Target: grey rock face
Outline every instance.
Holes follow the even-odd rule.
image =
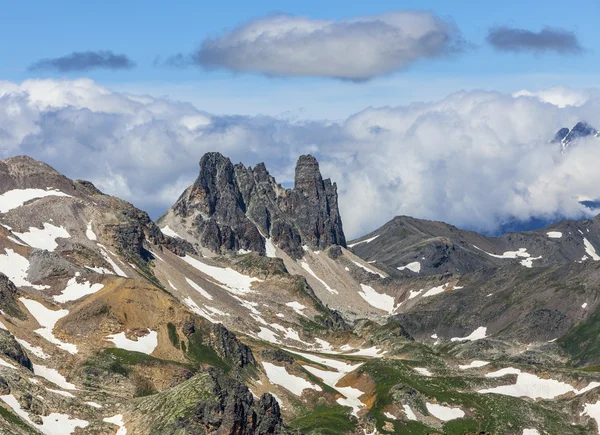
[[[218,355],[222,358],[233,363],[235,367],[241,369],[249,365],[255,365],[256,362],[250,348],[238,340],[236,336],[221,324],[217,323],[212,326],[209,338],[209,345],[214,348]]]
[[[16,362],[29,370],[33,371],[32,363],[27,355],[23,350],[12,334],[8,331],[0,329],[0,354]]]
[[[197,244],[217,253],[235,252],[241,249],[266,254],[265,236],[294,258],[300,258],[303,254],[302,246],[307,245],[315,249],[323,249],[333,245],[346,246],[338,204],[336,184],[327,179],[323,180],[316,159],[311,155],[300,156],[296,168],[294,189],[285,189],[275,181],[263,164],[248,168],[241,164],[233,165],[230,160],[219,153],[207,153],[200,160],[200,175],[193,185],[185,191],[172,208],[159,222],[169,222],[174,219],[179,221],[177,225],[184,226]]]

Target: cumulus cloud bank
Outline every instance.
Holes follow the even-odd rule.
[[[124,54],[116,54],[111,51],[105,50],[96,51],[74,52],[65,56],[54,58],[48,58],[42,59],[32,64],[29,68],[30,71],[35,71],[48,70],[60,72],[71,72],[86,71],[94,69],[107,69],[114,70],[129,69],[134,67],[135,63]]]
[[[496,49],[500,51],[513,52],[518,52],[527,51],[536,53],[553,52],[560,54],[577,54],[583,51],[576,35],[572,32],[563,29],[546,27],[538,32],[524,29],[505,27],[497,27],[490,29],[486,40]]]
[[[253,165],[264,160],[272,174],[281,182],[293,180],[293,167],[299,154],[312,153],[320,159],[323,174],[338,182],[342,215],[346,230],[351,238],[369,232],[398,213],[446,221],[459,226],[491,231],[510,219],[544,218],[589,216],[591,212],[580,205],[577,198],[600,198],[600,166],[599,139],[582,140],[562,155],[559,145],[548,143],[559,128],[584,120],[600,128],[600,99],[595,91],[582,101],[580,91],[576,91],[579,105],[557,106],[535,95],[514,96],[491,92],[459,92],[435,103],[416,103],[408,106],[365,109],[342,122],[293,122],[269,117],[217,116],[201,111],[187,103],[110,91],[89,80],[64,81],[32,80],[18,84],[0,81],[0,156],[27,154],[44,161],[71,177],[89,179],[105,192],[118,195],[158,217],[197,176],[197,162],[205,151],[219,151],[237,161]]]
[[[454,25],[428,12],[406,11],[370,16],[363,16],[341,21],[319,20],[287,15],[274,15],[248,22],[217,38],[205,40],[197,51],[186,59],[190,62],[208,68],[222,68],[237,72],[256,72],[274,76],[319,76],[353,80],[366,80],[402,69],[421,59],[441,57],[461,50],[464,46],[460,33]],[[186,57],[180,54],[170,58],[167,63],[181,66]]]

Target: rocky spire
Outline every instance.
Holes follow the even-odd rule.
[[[312,155],[304,155],[299,158],[296,168],[294,189],[284,189],[268,172],[263,162],[253,168],[241,164],[233,165],[230,160],[219,153],[208,153],[200,160],[200,175],[193,185],[186,190],[169,212],[160,219],[161,225],[184,229],[194,243],[218,253],[242,250],[249,250],[265,254],[265,238],[269,238],[278,246],[294,258],[300,258],[303,254],[302,246],[307,245],[314,249],[322,249],[332,245],[346,246],[338,206],[336,185],[328,179],[323,180],[317,160]]]

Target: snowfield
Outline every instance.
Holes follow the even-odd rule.
[[[301,396],[303,391],[307,389],[312,389],[317,391],[321,391],[321,387],[317,385],[312,384],[303,378],[288,373],[286,367],[278,366],[268,362],[261,362],[264,368],[267,376],[272,384],[281,386],[296,395]]]
[[[205,290],[200,286],[193,281],[186,277],[185,279],[188,284],[189,285],[195,290],[199,292],[202,296],[209,300],[213,300],[213,297]]]
[[[337,290],[333,289],[324,281],[315,274],[306,261],[301,261],[301,265],[303,269],[304,269],[312,276],[323,285],[323,287],[332,294],[336,294],[340,293]]]
[[[370,268],[356,261],[352,260],[351,260],[353,264],[354,264],[358,267],[372,274],[378,275],[381,278],[385,278],[385,275],[378,271]]]
[[[56,385],[61,388],[68,390],[77,390],[74,384],[67,382],[66,378],[57,371],[57,370],[33,363],[33,370],[35,375],[43,378]]]
[[[67,283],[66,287],[60,295],[56,295],[53,297],[56,302],[62,303],[79,299],[87,295],[93,294],[102,289],[105,286],[101,283],[91,284],[87,281],[77,282],[77,277],[79,274],[78,272],[75,277],[71,278]]]
[[[86,420],[78,419],[72,419],[68,414],[51,413],[46,416],[41,416],[42,424],[37,424],[33,422],[29,416],[29,413],[22,409],[20,404],[13,394],[0,396],[0,399],[14,411],[19,417],[44,434],[49,435],[69,435],[73,433],[76,428],[86,428],[89,424]]]
[[[370,238],[348,245],[347,244],[348,248],[351,248],[358,245],[363,243],[367,243],[367,244],[371,242],[379,237],[379,235],[377,235],[375,236]]]
[[[148,334],[142,337],[137,337],[137,341],[131,340],[125,336],[125,332],[109,335],[106,339],[113,342],[117,348],[144,353],[150,355],[154,351],[158,344],[158,333],[155,331],[150,331]]]
[[[597,253],[594,247],[591,243],[587,238],[583,238],[585,249],[585,251],[593,261],[599,261],[600,257]]]
[[[485,338],[487,337],[486,332],[487,334],[487,327],[478,327],[477,329],[473,331],[470,335],[461,338],[457,337],[451,338],[452,343],[453,342],[468,341],[473,341]]]
[[[507,259],[511,259],[524,258],[520,262],[520,264],[526,267],[531,268],[534,260],[542,259],[541,255],[537,257],[533,257],[527,252],[527,248],[521,248],[517,251],[507,251],[499,255],[490,253],[483,250],[474,245],[473,247],[485,253],[490,256],[497,258]]]
[[[37,301],[20,297],[19,299],[40,325],[43,327],[34,331],[51,343],[55,344],[60,348],[72,354],[77,354],[77,349],[76,345],[62,342],[53,335],[53,329],[58,320],[68,315],[69,311],[64,309],[56,310],[49,309]]]
[[[20,255],[11,249],[7,248],[5,250],[5,254],[0,255],[0,272],[4,273],[17,287],[31,287],[37,290],[41,290],[49,288],[49,286],[43,285],[33,285],[28,280],[28,271],[30,264],[28,259]]]
[[[168,225],[160,229],[163,234],[167,236],[169,236],[175,238],[183,239],[184,238],[180,236],[173,230],[172,230]]]
[[[362,291],[358,291],[358,294],[370,305],[381,310],[385,311],[390,314],[394,313],[395,307],[395,298],[384,293],[379,293],[374,289],[370,286],[364,284],[360,284]]]
[[[517,374],[517,379],[515,384],[506,385],[480,390],[478,392],[484,394],[490,393],[506,395],[514,397],[528,397],[532,399],[553,399],[567,393],[572,392],[578,395],[600,386],[600,382],[590,382],[585,388],[578,390],[571,385],[554,379],[544,379],[529,373],[523,372],[519,369],[509,367],[493,372],[487,373],[485,377],[492,378],[496,378],[511,374]]]
[[[115,434],[116,435],[125,435],[127,434],[127,430],[124,423],[122,414],[118,414],[112,417],[107,417],[103,419],[104,422],[111,423],[114,425],[118,426],[119,428]]]
[[[59,227],[49,223],[43,223],[43,230],[35,227],[30,227],[28,232],[21,233],[13,232],[16,235],[23,241],[32,247],[39,249],[44,249],[50,251],[54,251],[58,245],[56,241],[57,238],[70,238],[70,235],[64,227]]]
[[[562,232],[558,232],[552,231],[551,232],[547,232],[547,236],[550,238],[554,238],[557,239],[562,237],[563,236]]]
[[[470,363],[466,365],[460,365],[458,366],[460,370],[465,370],[473,368],[477,368],[485,366],[489,364],[489,362],[485,361],[475,360]]]
[[[420,273],[421,267],[421,263],[417,261],[406,264],[405,266],[397,267],[398,270],[402,271],[407,269],[415,273]]]
[[[448,421],[461,418],[465,416],[465,413],[459,408],[455,408],[443,406],[438,404],[426,403],[426,407],[429,413],[438,419],[442,421]]]
[[[29,189],[14,189],[6,192],[0,195],[0,213],[6,213],[11,210],[22,206],[24,203],[32,200],[50,196],[71,197],[71,196],[58,190],[48,190],[28,188]]]
[[[230,268],[223,268],[209,265],[198,260],[190,256],[186,255],[182,259],[196,269],[215,280],[217,285],[218,285],[229,292],[240,295],[254,292],[251,288],[253,282],[261,282],[262,280],[242,274]]]

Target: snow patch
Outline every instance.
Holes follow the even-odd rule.
[[[426,403],[426,407],[429,413],[438,419],[442,421],[448,421],[456,419],[463,418],[466,414],[459,408],[455,408],[443,406],[438,404]]]
[[[532,261],[540,259],[543,257],[541,255],[537,257],[533,257],[527,252],[527,248],[521,248],[516,251],[507,251],[500,255],[489,253],[481,249],[474,245],[472,246],[490,256],[497,258],[507,259],[511,259],[524,258],[520,262],[520,264],[531,269],[532,265]]]
[[[49,223],[43,223],[43,230],[35,227],[30,227],[28,232],[22,233],[14,232],[18,237],[32,247],[39,249],[44,249],[50,251],[54,251],[58,245],[56,241],[57,238],[70,238],[70,235],[66,229]]]
[[[379,293],[374,289],[370,286],[364,284],[360,284],[362,291],[358,291],[359,295],[370,305],[374,307],[392,314],[396,308],[394,304],[395,298],[384,293]]]
[[[557,239],[562,237],[562,232],[550,231],[552,232],[547,232],[547,236],[550,238],[554,238]]]
[[[47,190],[30,188],[28,189],[16,189],[8,191],[0,195],[0,213],[6,213],[11,210],[20,207],[26,202],[32,200],[50,196],[71,197],[71,196],[58,190]]]
[[[56,295],[53,297],[56,302],[62,303],[79,299],[87,295],[93,294],[102,289],[105,286],[101,283],[91,284],[87,281],[80,282],[82,283],[77,282],[77,276],[70,279],[67,283],[66,287],[60,295]]]
[[[112,417],[108,417],[103,419],[104,422],[111,423],[118,426],[119,428],[115,434],[116,435],[125,435],[127,434],[127,430],[124,423],[122,414],[118,414]]]
[[[583,238],[586,253],[590,257],[595,261],[599,261],[600,257],[597,253],[594,247],[591,243],[587,238]]]
[[[466,365],[458,365],[459,369],[464,370],[470,369],[473,368],[477,368],[485,366],[489,364],[489,362],[485,361],[475,360],[470,363]]]
[[[69,343],[65,343],[61,341],[53,335],[53,329],[58,320],[68,315],[69,311],[64,309],[56,310],[52,310],[47,308],[39,302],[21,297],[19,299],[40,325],[42,327],[34,331],[39,335],[60,348],[72,354],[77,354],[77,346]]]
[[[0,272],[4,273],[17,287],[31,287],[37,290],[41,290],[49,288],[49,286],[43,285],[33,285],[28,280],[27,270],[29,269],[30,263],[27,258],[23,257],[11,249],[7,248],[5,250],[5,254],[0,255]]]
[[[306,261],[301,261],[301,265],[303,269],[304,269],[312,276],[324,286],[326,290],[330,292],[332,294],[338,294],[337,290],[333,289],[324,281],[315,274]]]
[[[168,225],[160,229],[163,234],[174,238],[184,239],[180,236],[173,230],[172,230]]]
[[[276,248],[271,238],[265,238],[265,242],[266,256],[270,258],[277,258],[276,252]]]
[[[352,260],[351,260],[357,267],[361,268],[366,271],[372,274],[376,274],[377,275],[381,278],[385,278],[385,275],[384,275],[378,271],[377,271],[366,266],[356,261]]]
[[[358,245],[363,243],[367,243],[367,244],[371,242],[379,237],[379,235],[377,235],[375,236],[358,242],[352,243],[354,244],[346,245],[350,248],[351,248]]]
[[[198,291],[201,295],[207,299],[212,300],[214,300],[213,299],[212,295],[211,295],[201,287],[193,281],[186,277],[186,281],[194,290]]]
[[[318,391],[322,391],[320,386],[312,384],[303,378],[290,374],[285,367],[275,365],[268,362],[261,362],[264,368],[267,376],[272,384],[281,386],[296,395],[301,396],[302,392],[307,389],[310,389]]]
[[[478,327],[477,329],[473,331],[470,335],[461,338],[457,337],[451,338],[452,342],[473,341],[485,338],[487,337],[486,332],[487,334],[487,327]]]
[[[92,221],[90,221],[87,225],[86,232],[86,236],[89,240],[93,241],[97,241],[97,237],[92,227]]]
[[[57,370],[33,363],[33,370],[35,375],[43,378],[56,385],[61,388],[68,390],[77,390],[76,386],[68,382],[64,376],[60,374]]]
[[[418,367],[417,367],[413,367],[414,370],[418,373],[423,376],[430,377],[434,375],[426,368]]]
[[[100,248],[101,253],[107,262],[109,263],[113,270],[116,275],[124,277],[128,277],[127,276],[123,270],[115,263],[109,255],[108,250],[106,247],[99,243],[97,244]]]
[[[217,281],[217,284],[224,289],[235,294],[244,294],[253,292],[251,286],[253,282],[261,282],[262,280],[242,274],[230,268],[224,268],[208,265],[190,256],[187,255],[181,258],[193,267]]]
[[[402,405],[407,418],[409,420],[417,421],[418,420],[417,417],[411,408],[410,405],[406,404],[404,404]]]
[[[195,301],[194,301],[188,296],[183,301],[188,307],[191,311],[208,320],[209,322],[214,323],[218,323],[208,312],[198,306]]]
[[[26,341],[18,338],[16,338],[16,341],[23,347],[34,355],[41,359],[46,359],[50,358],[50,355],[46,354],[41,347],[33,345]]]
[[[291,308],[298,314],[306,317],[306,314],[302,311],[307,307],[302,304],[296,301],[292,301],[285,304],[287,306]]]
[[[419,273],[421,269],[421,265],[420,262],[416,261],[406,264],[407,265],[401,267],[397,267],[398,270],[402,271],[406,269],[407,269],[415,273]]]
[[[600,386],[600,382],[590,382],[587,386],[580,390],[567,383],[552,379],[543,379],[533,374],[527,373],[513,367],[509,367],[488,373],[487,372],[486,377],[491,378],[496,378],[511,374],[517,374],[517,379],[514,384],[501,386],[480,390],[478,392],[484,394],[489,393],[506,395],[514,397],[528,397],[532,399],[553,399],[567,393],[572,392],[578,395]]]
[[[148,334],[142,337],[137,337],[137,341],[131,340],[125,336],[125,332],[109,335],[106,339],[113,342],[117,348],[144,353],[150,355],[154,351],[158,344],[158,333],[151,330]]]

